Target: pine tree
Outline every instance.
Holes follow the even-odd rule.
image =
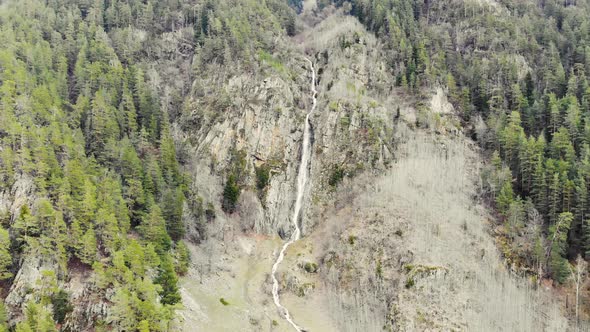
[[[77,219],[74,219],[69,228],[69,233],[68,242],[67,246],[70,252],[78,256],[82,247],[82,239],[83,233],[80,224]]]
[[[178,275],[185,275],[188,271],[190,260],[190,252],[186,244],[182,241],[178,241],[176,244],[175,251],[174,250],[175,256],[176,266],[175,270]]]
[[[496,199],[497,206],[500,213],[505,214],[507,213],[510,206],[514,200],[514,194],[511,183],[510,181],[505,181]]]
[[[106,92],[98,90],[95,94],[90,112],[87,117],[86,127],[87,146],[86,146],[88,153],[93,154],[96,158],[98,160],[102,162],[106,161],[105,148],[110,140],[114,140],[119,132],[118,126],[113,108],[107,101]]]
[[[506,230],[508,237],[513,238],[518,234],[524,225],[525,218],[525,214],[524,205],[521,199],[519,198],[511,202],[506,214],[507,217],[505,221]]]
[[[562,204],[561,211],[566,212],[570,212],[572,211],[574,191],[575,191],[575,186],[573,181],[567,178],[567,174],[562,173],[560,178],[562,183]]]
[[[582,247],[584,251],[584,255],[587,259],[588,258],[590,257],[590,218],[584,220],[582,227],[582,233],[583,243]]]
[[[16,329],[17,332],[57,332],[54,322],[49,311],[40,305],[32,302],[30,302],[26,305],[25,314],[25,319],[17,324]]]
[[[122,288],[117,288],[113,300],[113,306],[111,310],[110,323],[117,327],[122,331],[135,331],[137,327],[138,321],[133,307],[135,300],[140,300],[135,297],[126,289]]]
[[[232,213],[235,211],[237,202],[239,198],[240,189],[237,183],[235,175],[231,174],[228,178],[225,185],[223,193],[223,197],[222,206],[223,210],[228,213]]]
[[[11,273],[12,259],[10,252],[10,240],[8,231],[0,227],[0,280],[5,280],[10,278],[14,275]]]
[[[76,207],[76,217],[79,221],[82,227],[84,228],[91,227],[89,226],[94,219],[97,207],[96,196],[96,187],[91,180],[87,179],[84,183],[84,195],[81,201],[77,202]]]
[[[160,293],[161,299],[162,304],[172,305],[181,302],[181,297],[177,285],[178,279],[174,270],[174,266],[171,259],[168,255],[164,255],[162,259],[159,271],[159,275],[156,279],[156,283],[160,284],[163,287]]]
[[[8,323],[8,319],[6,309],[4,304],[3,301],[0,301],[0,332],[9,332]]]
[[[528,194],[532,188],[533,177],[535,162],[535,148],[536,142],[535,138],[531,136],[529,139],[524,139],[520,147],[519,152],[520,177],[521,183],[521,187],[524,192]]]
[[[103,207],[99,208],[96,214],[96,218],[97,222],[95,224],[97,234],[95,234],[101,242],[101,244],[105,246],[109,252],[119,247],[119,236],[120,232],[118,226],[118,222],[113,210],[113,205],[108,205]]]
[[[573,216],[570,212],[565,212],[560,214],[555,224],[549,228],[550,252],[549,261],[549,265],[551,273],[554,279],[560,283],[562,283],[566,281],[569,274],[568,262],[565,257],[567,246],[567,239]]]
[[[51,300],[53,307],[53,318],[58,324],[63,324],[66,316],[69,313],[74,309],[70,302],[68,293],[61,288],[59,291],[55,293]]]
[[[125,263],[134,274],[140,276],[145,274],[145,258],[144,251],[139,242],[135,240],[131,240],[127,246],[124,251]]]
[[[570,97],[574,97],[577,96],[578,80],[574,72],[573,67],[570,71],[569,78],[567,82],[567,85],[566,96]]]
[[[123,93],[121,102],[119,106],[119,112],[123,118],[123,123],[121,127],[124,134],[131,138],[137,133],[137,116],[136,111],[131,92],[127,90],[126,86]]]
[[[543,214],[547,214],[549,203],[548,205],[547,189],[548,191],[547,183],[546,174],[542,159],[536,162],[535,169],[533,176],[533,185],[532,191],[533,201],[539,211]]]
[[[587,184],[584,176],[579,174],[576,181],[575,192],[575,202],[576,200],[575,209],[575,217],[576,221],[580,224],[584,222],[587,218],[588,206],[588,198],[589,200]]]
[[[561,119],[561,115],[558,104],[555,94],[550,94],[549,97],[548,105],[549,115],[549,131],[551,134],[556,133],[562,122]]]
[[[562,188],[559,173],[554,173],[551,184],[549,188],[549,219],[551,223],[556,223],[558,215],[562,206]]]
[[[575,160],[575,152],[570,136],[568,129],[564,127],[560,127],[554,135],[550,145],[551,157],[557,160],[561,159],[568,162],[572,165]]]
[[[81,247],[80,252],[78,256],[83,263],[90,265],[92,265],[97,258],[97,246],[96,235],[93,229],[89,228],[85,233],[81,240]]]
[[[524,134],[524,130],[521,126],[521,118],[519,112],[513,111],[510,115],[508,124],[500,134],[500,138],[504,154],[504,158],[512,170],[518,170],[518,152],[526,139]]]
[[[149,323],[147,320],[143,320],[139,322],[137,330],[140,332],[150,332]]]
[[[166,190],[163,197],[163,207],[162,209],[163,215],[166,221],[167,229],[169,236],[175,241],[179,241],[184,236],[185,232],[184,224],[182,219],[184,199],[184,195],[181,189],[177,188],[174,192],[171,188]]]
[[[578,147],[582,144],[581,122],[582,124],[580,110],[577,98],[574,96],[572,96],[568,98],[569,100],[569,104],[567,109],[566,116],[565,120],[567,128],[571,137],[571,142],[573,142],[574,147]]]
[[[522,114],[522,113],[528,106],[528,101],[523,94],[520,88],[520,84],[513,84],[512,86],[510,102],[510,108],[512,111],[516,111]]]
[[[155,244],[157,249],[160,251],[164,251],[169,249],[171,244],[171,240],[166,230],[166,223],[162,215],[160,208],[155,204],[151,204],[149,213],[143,219],[142,224],[138,228],[143,238]]]
[[[162,127],[160,142],[160,153],[161,167],[163,171],[165,177],[168,183],[177,183],[180,179],[177,160],[176,159],[176,153],[174,143],[171,136],[169,125],[169,121],[168,117],[167,112],[163,112]]]
[[[531,72],[530,71],[526,73],[525,80],[525,95],[528,101],[528,104],[531,105],[534,103],[535,98],[534,94],[535,90],[535,84],[532,78]]]
[[[12,230],[15,232],[18,245],[21,246],[29,243],[29,237],[38,237],[40,232],[36,218],[32,216],[28,206],[24,204],[21,208],[19,216],[12,227]]]

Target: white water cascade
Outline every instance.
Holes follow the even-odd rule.
[[[291,244],[300,239],[301,232],[298,223],[299,216],[303,201],[304,193],[309,173],[309,164],[311,157],[311,128],[309,120],[310,116],[314,111],[317,105],[317,97],[315,69],[312,61],[306,58],[306,61],[309,63],[312,75],[311,85],[312,105],[311,109],[307,115],[305,120],[304,131],[302,146],[302,154],[297,177],[297,194],[293,214],[291,219],[295,229],[287,242],[283,246],[276,261],[273,265],[271,274],[273,283],[272,292],[274,303],[284,316],[287,321],[299,332],[304,332],[305,330],[294,322],[287,308],[281,304],[278,291],[279,287],[278,281],[276,277],[276,272],[281,262],[283,261],[285,252]]]

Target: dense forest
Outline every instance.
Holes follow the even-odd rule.
[[[91,292],[98,298],[103,297],[112,302],[114,314],[111,321],[95,322],[99,326],[115,325],[124,330],[160,331],[165,329],[180,298],[177,286],[177,273],[183,273],[188,263],[188,252],[182,241],[184,230],[181,218],[186,185],[177,162],[167,114],[160,106],[157,92],[146,78],[145,69],[121,48],[124,30],[110,37],[107,33],[121,26],[160,28],[152,25],[152,17],[162,9],[141,1],[111,2],[108,7],[104,1],[17,1],[3,7],[0,15],[0,38],[3,46],[0,52],[0,189],[10,191],[13,186],[27,187],[29,200],[22,203],[16,211],[1,216],[0,276],[6,282],[10,282],[20,265],[32,259],[38,259],[55,268],[43,270],[42,287],[23,306],[25,319],[15,327],[17,331],[53,331],[73,309],[68,293],[57,286],[69,276],[69,269],[93,269]]]
[[[565,282],[570,274],[568,262],[580,254],[587,258],[590,253],[590,204],[588,192],[590,183],[590,39],[590,1],[460,1],[354,0],[349,2],[335,1],[336,5],[343,5],[367,27],[378,35],[389,49],[388,61],[397,78],[396,84],[418,94],[426,88],[440,85],[445,86],[449,96],[471,134],[489,151],[492,166],[485,177],[486,189],[503,220],[506,239],[504,253],[511,263],[549,275],[559,282]]]
[[[167,330],[181,299],[177,283],[178,277],[187,271],[189,254],[184,238],[183,210],[187,199],[189,208],[202,210],[202,202],[189,191],[190,181],[183,173],[171,133],[171,120],[180,115],[187,88],[164,92],[153,64],[170,65],[171,59],[189,59],[198,54],[194,70],[198,73],[200,66],[238,59],[246,64],[256,60],[259,50],[268,48],[269,34],[294,34],[296,12],[284,1],[225,1],[59,0],[6,1],[0,7],[0,192],[9,195],[19,191],[25,199],[13,204],[0,215],[0,279],[6,292],[15,281],[18,271],[28,264],[43,267],[35,291],[23,295],[27,303],[0,304],[0,332],[8,329],[7,321],[22,313],[15,331],[35,331],[74,330],[82,317],[73,317],[74,306],[70,294],[61,287],[75,275],[88,275],[86,291],[92,302],[108,304],[110,314],[84,317],[93,327],[123,331],[156,331]],[[166,34],[180,32],[172,53],[166,51]]]

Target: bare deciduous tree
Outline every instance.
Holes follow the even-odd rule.
[[[583,283],[586,278],[588,270],[588,264],[579,254],[576,259],[576,264],[574,268],[571,264],[567,266],[569,266],[571,274],[571,277],[575,284],[576,292],[576,303],[575,307],[576,327],[576,331],[578,331],[579,325],[579,293],[580,287]]]

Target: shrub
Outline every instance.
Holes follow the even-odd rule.
[[[309,273],[316,273],[318,269],[318,265],[316,263],[310,262],[306,262],[304,266],[305,271]]]
[[[73,311],[73,307],[69,300],[69,294],[65,291],[60,289],[56,294],[54,294],[51,300],[54,308],[53,313],[54,311],[53,317],[55,321],[59,323],[63,323],[67,314]]]
[[[270,168],[269,166],[265,164],[255,169],[256,173],[256,182],[257,188],[260,192],[261,191],[265,189],[269,183],[270,177]]]
[[[232,213],[235,211],[237,203],[240,193],[240,189],[237,183],[235,175],[231,174],[226,182],[223,193],[222,209],[228,213]]]
[[[213,221],[216,217],[215,209],[212,203],[210,201],[207,205],[207,207],[205,210],[205,215],[207,222],[209,222]]]
[[[345,170],[340,166],[334,166],[334,168],[333,168],[328,182],[330,186],[335,187],[341,182],[345,175]]]

